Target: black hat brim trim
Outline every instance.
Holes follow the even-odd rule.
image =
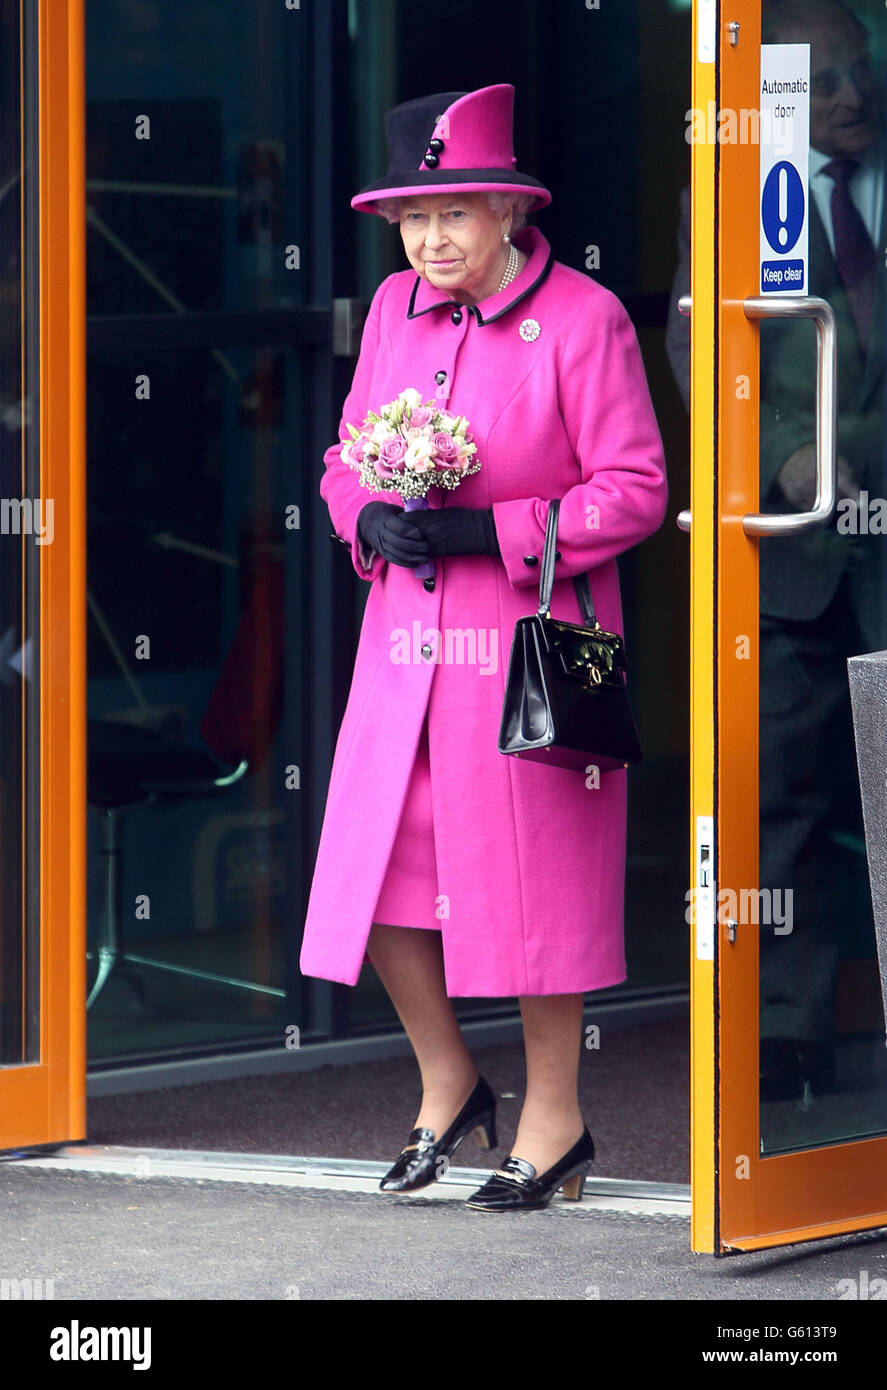
[[[359,190],[355,197],[362,199],[374,195],[378,198],[386,196],[403,196],[403,189],[432,189],[436,186],[445,186],[475,184],[518,188],[522,191],[537,193],[549,203],[552,197],[548,189],[536,179],[518,172],[486,168],[462,169],[437,169],[430,170],[413,170],[391,173]]]

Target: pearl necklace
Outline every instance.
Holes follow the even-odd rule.
[[[497,291],[499,292],[512,282],[518,273],[519,263],[519,259],[517,251],[513,243],[510,246],[509,255],[505,270]]]

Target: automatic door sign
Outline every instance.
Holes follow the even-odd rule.
[[[776,44],[761,46],[760,178],[761,182],[760,227],[761,293],[808,294],[808,173],[810,89],[810,44]]]

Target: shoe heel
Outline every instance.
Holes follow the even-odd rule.
[[[579,1173],[567,1180],[562,1186],[563,1195],[566,1200],[579,1201],[582,1199],[586,1177],[586,1173]]]
[[[472,1137],[479,1147],[486,1150],[497,1149],[497,1140],[494,1115],[488,1119],[484,1120],[471,1132]]]

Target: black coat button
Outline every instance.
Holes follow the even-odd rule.
[[[534,555],[528,555],[523,557],[523,561],[526,565],[531,566],[538,564],[538,557]]]
[[[555,553],[555,560],[559,560],[563,557],[561,557],[561,552],[560,552],[556,550]]]
[[[443,151],[445,147],[443,140],[437,137],[430,140],[428,148],[433,154],[440,155]]]
[[[451,315],[451,320],[455,325],[459,325],[462,321],[463,316],[461,309],[455,309]]]
[[[447,374],[444,370],[440,370],[435,375],[435,381],[437,385],[443,385],[447,379]]]
[[[430,152],[426,154],[424,161],[427,167],[432,169],[437,167],[439,163],[439,157],[435,154]]]

